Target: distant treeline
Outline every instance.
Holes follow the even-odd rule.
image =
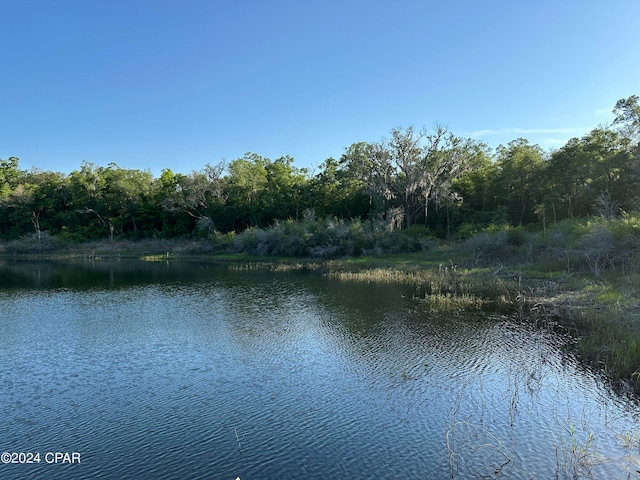
[[[438,126],[429,131],[408,128],[391,130],[389,138],[378,142],[353,143],[339,159],[327,158],[314,173],[296,167],[289,155],[272,160],[253,153],[227,163],[223,162],[187,174],[165,169],[157,179],[148,171],[124,168],[114,163],[104,167],[85,162],[69,175],[37,169],[21,171],[18,158],[0,159],[0,238],[6,240],[45,234],[71,240],[207,237],[215,233],[241,232],[250,227],[269,227],[281,221],[308,218],[373,220],[391,230],[425,224],[438,237],[466,237],[492,224],[517,226],[537,223],[542,226],[568,218],[599,215],[609,219],[640,208],[640,103],[637,95],[618,101],[613,109],[615,119],[611,126],[599,126],[583,137],[571,139],[559,149],[548,152],[521,137],[493,151],[477,140],[458,137]]]

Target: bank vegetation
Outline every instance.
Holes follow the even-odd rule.
[[[236,268],[304,269],[351,281],[405,282],[416,286],[415,297],[431,308],[463,308],[501,305],[510,314],[540,320],[571,335],[584,362],[640,391],[640,99],[635,95],[616,102],[614,124],[598,127],[550,152],[519,138],[493,151],[477,140],[459,137],[438,125],[431,129],[395,128],[385,140],[353,143],[339,159],[327,158],[315,172],[295,167],[293,158],[285,156],[272,160],[253,153],[185,174],[165,169],[157,179],[150,172],[128,169],[112,163],[105,167],[86,162],[69,174],[36,169],[21,171],[18,157],[0,159],[0,255],[11,258],[69,258],[134,257],[169,260],[186,256],[227,261]]]

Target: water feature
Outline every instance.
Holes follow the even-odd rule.
[[[0,265],[0,451],[39,454],[39,462],[26,464],[27,455],[2,457],[19,463],[0,464],[0,479],[79,479],[100,478],[175,479],[390,478],[635,478],[640,454],[640,409],[635,401],[614,394],[597,374],[582,368],[566,350],[565,338],[494,312],[430,312],[424,303],[412,298],[411,287],[342,282],[312,274],[233,271],[203,263],[157,263],[124,261],[68,264],[5,263]]]

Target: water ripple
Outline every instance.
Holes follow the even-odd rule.
[[[28,290],[0,293],[1,324],[6,334],[0,337],[0,392],[6,420],[0,433],[0,446],[7,451],[81,451],[82,465],[0,466],[2,479],[45,478],[83,479],[88,478],[331,478],[348,475],[357,478],[447,478],[455,468],[456,478],[470,478],[497,469],[509,478],[552,478],[560,468],[555,452],[571,455],[572,444],[585,447],[589,432],[595,432],[599,449],[614,460],[591,468],[592,478],[610,478],[630,465],[622,460],[627,454],[616,434],[639,431],[637,407],[614,395],[599,378],[583,369],[561,349],[563,339],[504,317],[484,313],[447,316],[424,311],[408,300],[399,287],[349,286],[316,277],[219,273],[213,269],[199,271],[198,282],[177,281],[166,271],[161,282],[115,288]],[[511,461],[500,466],[506,453]]]

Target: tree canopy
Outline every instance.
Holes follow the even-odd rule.
[[[640,208],[640,101],[636,94],[618,101],[613,110],[615,119],[610,126],[599,126],[580,138],[574,138],[555,151],[547,151],[521,137],[493,150],[474,139],[459,137],[438,124],[431,129],[393,128],[384,140],[352,143],[339,159],[326,158],[313,173],[296,167],[293,157],[283,156],[273,160],[252,152],[231,161],[205,165],[201,170],[181,174],[165,168],[157,179],[148,171],[129,169],[113,163],[102,167],[86,161],[68,175],[39,169],[21,170],[17,156],[0,160],[0,239],[10,239],[46,233],[73,240],[108,238],[162,238],[207,236],[215,232],[239,232],[251,227],[267,227],[281,221],[312,217],[344,219],[383,219],[394,228],[424,225],[439,236],[454,235],[462,225],[485,227],[493,223],[524,225],[592,215],[610,218]]]

